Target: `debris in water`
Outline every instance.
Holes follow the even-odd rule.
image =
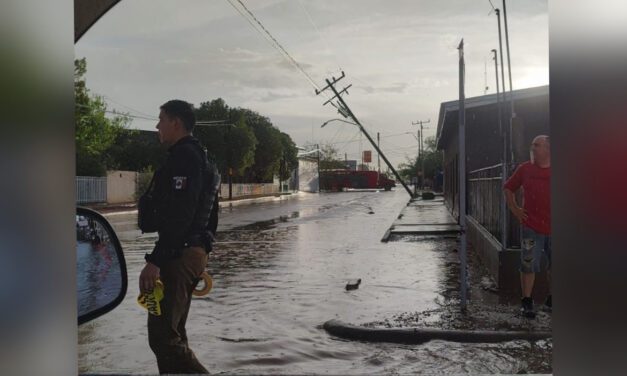
[[[358,288],[361,282],[361,279],[357,279],[355,280],[351,280],[347,283],[345,288],[346,288],[347,291],[352,290],[354,290]]]

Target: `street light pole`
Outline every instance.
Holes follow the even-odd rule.
[[[498,68],[497,51],[492,48],[493,56],[495,63],[495,73],[497,97],[498,123],[500,132],[502,148],[501,165],[501,186],[503,186],[507,178],[507,169],[506,165],[507,161],[507,140],[505,136],[505,130],[503,127],[502,122],[501,105],[499,89]],[[506,249],[507,238],[506,223],[507,216],[505,195],[501,194],[500,203],[501,239],[502,249]]]
[[[504,64],[503,53],[502,40],[501,33],[500,10],[495,8],[495,12],[497,16],[498,22],[499,47],[499,51],[501,63],[501,81],[503,88],[503,100],[506,101],[505,92]],[[509,129],[504,127],[503,129],[505,161],[504,162],[506,165],[503,173],[507,176],[508,172],[507,166],[508,144],[507,140],[509,139],[508,135],[511,134],[511,120]],[[510,90],[510,102],[514,103],[513,102]]]
[[[506,0],[502,0],[503,7],[504,25],[506,44],[508,66],[509,86],[510,92],[511,114],[512,118],[516,117],[514,109],[513,94],[512,77],[511,70],[510,51],[509,47],[508,28],[507,21],[506,4]],[[505,88],[503,84],[503,92],[505,92]]]

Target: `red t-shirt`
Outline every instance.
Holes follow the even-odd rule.
[[[512,176],[505,183],[503,187],[515,193],[522,185],[523,189],[523,202],[522,206],[526,211],[528,218],[522,224],[528,227],[539,233],[551,235],[550,208],[550,167],[542,168],[528,161],[519,165]]]

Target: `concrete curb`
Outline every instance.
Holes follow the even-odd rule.
[[[323,328],[330,334],[344,339],[357,340],[371,342],[386,342],[410,344],[419,344],[438,339],[452,342],[475,343],[492,343],[516,340],[523,340],[534,341],[552,337],[552,332],[540,331],[535,332],[527,331],[479,331],[457,330],[446,330],[423,328],[399,328],[395,329],[391,328],[368,328],[356,326],[344,323],[338,320],[329,320],[323,324]]]

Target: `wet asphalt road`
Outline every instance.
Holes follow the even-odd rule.
[[[405,190],[389,192],[352,192],[321,194],[300,194],[255,204],[239,204],[221,209],[218,240],[210,256],[207,270],[214,280],[213,290],[206,296],[193,299],[187,326],[190,345],[199,359],[211,373],[246,374],[330,374],[513,373],[528,370],[527,355],[545,345],[518,341],[496,344],[464,344],[436,341],[420,345],[377,344],[346,341],[331,337],[321,327],[322,323],[333,318],[355,324],[384,320],[400,312],[418,312],[435,310],[442,302],[447,283],[444,271],[456,240],[434,240],[381,243],[380,239],[409,199]],[[108,215],[122,243],[127,261],[129,288],[124,302],[111,313],[79,327],[79,373],[120,373],[143,374],[157,373],[156,361],[147,344],[146,313],[137,303],[139,273],[144,264],[143,254],[151,251],[156,235],[140,233],[135,226],[136,214]],[[362,282],[358,290],[344,291],[346,281],[360,277]]]

